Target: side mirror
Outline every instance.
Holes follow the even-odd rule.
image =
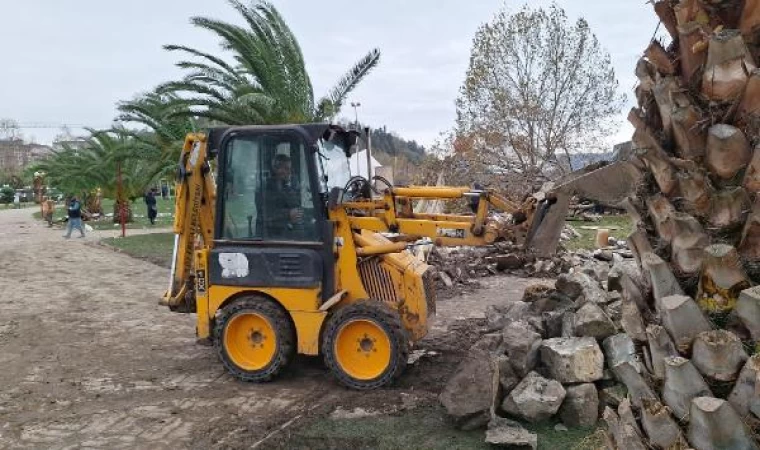
[[[361,136],[359,132],[355,130],[350,130],[346,131],[336,126],[332,126],[327,129],[323,135],[323,139],[328,142],[330,142],[343,148],[346,156],[349,157],[357,151],[360,137]]]
[[[357,151],[358,149],[359,133],[353,130],[352,130],[347,133],[346,139],[346,143],[345,147],[346,156],[349,157]]]

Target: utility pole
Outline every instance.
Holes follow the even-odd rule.
[[[373,173],[371,161],[372,160],[371,153],[371,131],[370,127],[365,127],[365,134],[367,141],[366,155],[367,165],[367,180],[371,182],[372,178],[372,171]]]
[[[119,215],[119,219],[121,227],[121,234],[122,238],[126,236],[126,226],[123,195],[122,174],[121,161],[117,161],[117,202],[119,206],[118,211]]]

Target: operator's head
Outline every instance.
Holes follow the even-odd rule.
[[[288,180],[290,176],[291,172],[291,160],[289,156],[284,154],[277,154],[274,159],[274,163],[273,166],[275,177],[280,180]]]

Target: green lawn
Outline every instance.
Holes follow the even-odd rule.
[[[588,230],[580,228],[587,227],[610,228],[610,236],[620,239],[626,239],[632,231],[633,225],[629,215],[619,215],[614,216],[602,216],[600,221],[596,222],[574,221],[567,221],[567,224],[571,225],[575,230],[581,234],[581,237],[572,239],[563,244],[569,250],[573,251],[582,249],[591,250],[596,249],[596,230]]]
[[[131,207],[133,212],[133,222],[127,223],[127,229],[139,229],[155,227],[165,227],[173,225],[174,199],[164,199],[157,197],[158,216],[155,225],[151,226],[147,214],[147,208],[143,199],[138,199],[131,203]],[[114,224],[111,216],[97,221],[88,221],[87,224],[98,230],[113,229],[119,228],[120,224]],[[105,198],[102,202],[103,210],[105,214],[112,214],[114,206],[114,200]],[[55,215],[56,220],[64,218],[66,214],[66,210],[64,204],[57,204]],[[40,211],[36,211],[33,216],[37,219],[42,219]]]
[[[485,430],[466,432],[455,429],[446,419],[441,408],[436,406],[420,408],[393,415],[351,419],[334,420],[329,418],[319,418],[297,425],[270,443],[274,448],[303,449],[320,449],[341,448],[390,450],[399,448],[436,450],[461,449],[488,449],[493,448],[484,442]],[[599,434],[593,429],[576,429],[565,431],[556,431],[552,424],[525,427],[538,434],[538,450],[596,450],[603,447]]]
[[[101,240],[104,244],[121,249],[125,253],[136,258],[147,260],[159,265],[169,268],[171,264],[171,259],[173,248],[173,233],[153,233],[133,236],[108,238]]]

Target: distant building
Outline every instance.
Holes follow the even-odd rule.
[[[51,147],[34,143],[30,144],[25,143],[20,139],[4,139],[0,141],[0,171],[7,172],[16,172],[22,170],[30,164],[47,156],[53,152]]]
[[[88,143],[90,139],[83,137],[78,137],[66,136],[68,137],[56,139],[53,143],[52,146],[53,151],[57,152],[63,150],[67,148],[77,150],[84,148]]]

